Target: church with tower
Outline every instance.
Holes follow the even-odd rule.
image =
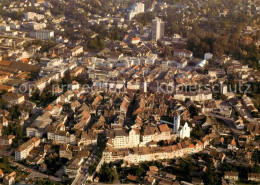
[[[176,113],[174,117],[174,123],[173,127],[174,126],[173,130],[175,134],[178,134],[181,139],[185,138],[185,137],[189,138],[190,137],[190,133],[191,129],[186,121],[183,126],[182,124],[181,126],[181,118],[179,113]]]

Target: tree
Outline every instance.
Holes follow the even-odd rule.
[[[34,71],[30,73],[30,79],[28,80],[32,81],[36,79],[38,79],[39,75],[39,71]]]
[[[9,111],[10,112],[9,117],[11,120],[18,119],[21,113],[20,114],[21,111],[19,106],[17,105],[15,105],[11,107]]]
[[[20,126],[19,124],[15,126],[14,130],[14,134],[16,137],[16,138],[20,139],[24,136],[23,129],[21,126],[21,124]]]
[[[143,167],[142,165],[132,165],[131,168],[131,170],[130,170],[133,175],[138,176],[142,176],[146,171]]]
[[[11,134],[12,134],[14,127],[14,125],[12,124],[8,124],[8,126],[7,127],[3,127],[3,135],[7,136]]]
[[[145,13],[141,13],[137,15],[136,14],[136,18],[137,22],[138,22],[144,26],[148,24],[149,23],[151,23],[155,16],[154,12],[147,12]]]
[[[14,11],[8,15],[10,16],[9,17],[13,20],[20,20],[23,16],[23,12],[19,11]]]
[[[43,53],[46,52],[48,52],[50,48],[54,47],[54,46],[57,44],[52,41],[53,40],[48,40],[48,42],[46,42],[42,43],[40,51]]]
[[[211,164],[212,162],[208,160],[206,163],[206,168],[207,166],[206,172],[204,174],[204,178],[203,176],[204,182],[205,184],[208,185],[214,184],[214,176],[212,168],[212,164]]]
[[[119,177],[118,176],[117,170],[116,169],[111,162],[110,164],[104,163],[101,168],[100,173],[100,180],[103,182],[109,183],[113,183],[117,182]]]
[[[64,158],[61,159],[57,153],[53,153],[55,154],[45,157],[45,160],[44,161],[47,166],[48,171],[46,172],[49,174],[53,174],[61,168],[68,160]]]
[[[32,94],[30,98],[31,100],[31,101],[35,102],[40,101],[40,90],[37,88]]]
[[[62,84],[70,84],[72,81],[71,77],[69,72],[66,72],[63,79],[62,80]]]
[[[190,114],[193,119],[194,116],[198,116],[199,110],[193,103],[188,109],[189,109]]]
[[[253,167],[252,170],[253,173],[260,173],[260,168],[258,164],[256,163],[258,162],[255,162]]]
[[[0,101],[0,108],[3,109],[6,107],[7,103],[4,99],[1,98]]]
[[[185,168],[184,166],[185,174],[185,179],[190,182],[191,180],[191,174],[192,166],[190,162],[191,161],[189,161],[185,163]]]
[[[203,131],[202,128],[197,126],[198,127],[193,128],[191,134],[191,136],[197,139],[201,139],[203,135]]]
[[[103,49],[104,45],[104,43],[103,39],[98,36],[94,38],[92,38],[88,41],[87,46],[89,49],[98,50]],[[116,37],[117,36],[113,37],[116,38]]]

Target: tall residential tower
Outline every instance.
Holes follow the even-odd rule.
[[[163,36],[164,38],[164,32],[165,22],[163,22],[160,18],[156,17],[152,22],[152,40],[156,40],[156,41],[162,38]]]
[[[128,19],[131,20],[133,20],[131,19],[137,15],[137,14],[145,12],[145,7],[144,3],[140,2],[138,3],[134,3],[136,4],[132,5],[128,14]]]

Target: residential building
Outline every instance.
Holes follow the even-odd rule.
[[[0,145],[10,146],[11,145],[13,141],[12,140],[16,137],[14,135],[10,135],[8,136],[0,136]]]
[[[71,49],[70,54],[72,57],[77,56],[83,53],[83,46],[76,46],[75,48]]]
[[[70,145],[66,144],[61,144],[59,150],[59,157],[62,158],[66,158],[70,160],[71,160],[73,156],[72,157],[72,152],[69,148]]]
[[[260,174],[258,173],[249,173],[248,175],[248,179],[249,181],[260,182]]]
[[[212,53],[205,53],[204,56],[204,60],[208,60],[212,59],[213,55]]]
[[[165,24],[160,18],[156,17],[152,22],[152,40],[155,40],[156,41],[164,37],[164,30]]]
[[[239,173],[238,172],[234,172],[230,171],[231,172],[225,172],[224,175],[224,179],[229,180],[233,180],[237,181],[239,179],[238,175]]]
[[[199,101],[197,102],[203,101],[212,100],[212,94],[213,93],[209,92],[203,91],[205,92],[178,92],[175,94],[174,95],[174,99],[184,101],[187,99],[189,99],[193,101]]]
[[[70,134],[69,132],[65,130],[65,127],[62,123],[57,126],[53,126],[53,125],[48,128],[47,133],[47,138],[48,140],[52,140],[56,142],[56,143],[65,144],[76,144],[76,139],[74,134]]]
[[[138,37],[133,38],[131,40],[131,44],[138,44],[140,42],[140,38]]]
[[[39,145],[41,141],[40,142],[40,138],[35,137],[31,139],[17,148],[15,151],[15,159],[16,161],[20,161],[24,159],[26,159],[30,152],[33,148],[38,146]]]
[[[193,153],[194,153],[194,151],[200,152],[199,151],[203,150],[204,147],[200,147],[200,145],[194,145],[190,142],[186,142],[186,145],[184,142],[182,146],[181,142],[176,145],[169,146],[163,147],[148,147],[144,146],[144,147],[124,148],[113,148],[109,146],[107,146],[105,150],[103,152],[104,162],[108,163],[113,162],[117,162],[121,160],[123,160],[131,164],[137,164],[146,161],[151,161],[176,158]],[[205,143],[205,147],[209,144]],[[194,147],[199,147],[197,148]]]
[[[54,31],[50,30],[36,30],[38,31],[30,32],[30,37],[36,38],[42,40],[46,40],[54,38]]]
[[[193,53],[191,51],[184,49],[174,49],[174,56],[184,57],[185,58],[192,59],[193,57]]]
[[[40,20],[44,18],[44,15],[35,13],[36,12],[27,12],[24,14],[26,21],[36,20]]]
[[[6,175],[3,180],[3,183],[7,185],[13,185],[15,182],[15,178],[16,172],[15,171],[11,173]]]
[[[78,142],[78,146],[84,146],[93,145],[97,145],[98,133],[95,132],[91,130],[91,131],[87,133],[88,132],[82,131],[81,136]]]
[[[0,30],[3,31],[10,31],[10,26],[9,25],[1,24],[0,25]]]
[[[21,94],[15,93],[5,93],[3,96],[2,94],[2,98],[7,102],[8,102],[9,105],[21,104],[22,103],[25,101],[25,96]]]
[[[1,168],[0,171],[0,178],[3,178],[4,176],[4,174]]]
[[[131,20],[133,19],[131,18],[134,18],[137,14],[142,13],[145,11],[145,7],[144,3],[140,2],[137,3],[133,4],[135,5],[132,5],[128,14],[128,19]]]
[[[227,148],[230,150],[237,150],[237,144],[235,140],[235,138],[233,138],[230,144],[229,143]]]
[[[52,121],[52,119],[50,117],[46,116],[39,116],[31,125],[26,128],[26,133],[28,137],[42,137],[45,133],[46,135],[47,130],[50,125]]]

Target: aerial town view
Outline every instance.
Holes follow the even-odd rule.
[[[72,185],[133,184],[156,185],[260,185],[260,14],[260,0],[0,0],[0,184]]]

